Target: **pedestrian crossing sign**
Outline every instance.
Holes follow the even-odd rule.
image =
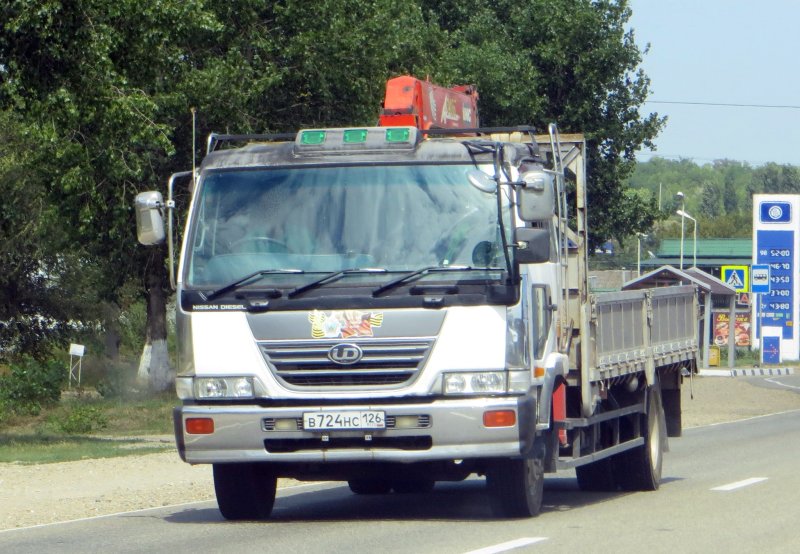
[[[722,280],[727,284],[735,289],[737,293],[744,293],[749,292],[749,266],[743,265],[731,265],[727,266],[722,266],[721,270],[722,276]]]

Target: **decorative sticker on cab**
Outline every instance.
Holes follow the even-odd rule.
[[[381,327],[383,320],[383,312],[366,312],[354,310],[338,310],[329,312],[315,311],[309,312],[308,319],[311,324],[311,336],[316,339],[331,338],[372,337],[374,328]]]

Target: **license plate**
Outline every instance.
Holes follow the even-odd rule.
[[[377,429],[381,429],[385,428],[385,413],[382,411],[326,411],[322,412],[307,412],[303,414],[303,421],[304,429],[308,431],[321,430]]]

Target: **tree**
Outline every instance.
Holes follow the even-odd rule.
[[[723,201],[724,212],[727,214],[733,214],[737,213],[739,208],[738,195],[735,179],[735,176],[731,173],[726,173],[724,178]]]
[[[722,214],[722,207],[723,193],[721,188],[716,182],[708,180],[704,182],[701,189],[700,215],[710,218],[717,217]]]
[[[133,239],[133,196],[143,189],[161,189],[169,173],[189,167],[195,154],[189,108],[196,107],[198,136],[213,130],[228,132],[283,131],[300,127],[375,123],[386,78],[401,73],[430,75],[440,82],[476,83],[481,91],[483,124],[560,123],[562,132],[585,132],[590,148],[589,207],[593,243],[646,228],[655,216],[655,204],[625,190],[624,182],[634,166],[634,153],[641,145],[648,146],[665,121],[654,114],[642,117],[638,112],[648,93],[649,80],[638,68],[642,53],[625,27],[631,12],[624,0],[477,0],[468,4],[455,1],[323,0],[319,2],[240,0],[213,2],[206,0],[7,0],[0,8],[0,110],[13,114],[31,134],[29,168],[41,163],[38,175],[42,205],[53,211],[61,239],[47,271],[68,260],[98,277],[86,283],[99,302],[118,303],[120,287],[132,280],[140,282],[148,307],[147,339],[139,370],[156,390],[168,386],[172,373],[166,353],[165,301],[168,290],[163,251],[138,247]],[[185,213],[188,188],[177,189],[178,214]],[[66,304],[56,317],[64,323],[74,317],[75,308]],[[74,258],[63,255],[80,245]],[[36,251],[36,260],[51,259]]]
[[[753,190],[759,192],[769,194],[797,194],[800,190],[800,175],[795,167],[788,165],[781,165],[774,163],[769,163],[754,170],[753,177]]]
[[[117,290],[131,276],[140,275],[149,254],[136,248],[132,240],[131,198],[139,188],[158,183],[174,152],[170,139],[171,127],[160,113],[164,77],[174,76],[182,61],[168,45],[171,32],[178,36],[203,29],[196,19],[187,17],[196,3],[170,2],[153,7],[129,1],[117,2],[91,1],[68,3],[13,0],[3,7],[4,25],[0,40],[0,59],[4,60],[0,90],[0,106],[20,114],[39,137],[32,148],[48,158],[49,176],[44,185],[48,205],[55,206],[64,225],[61,235],[68,244],[79,245],[87,260],[97,262],[103,278],[83,283],[86,290],[94,290],[100,299],[113,301]],[[151,299],[164,294],[161,286],[149,289]],[[79,315],[71,311],[61,314],[60,321],[74,319]],[[164,267],[161,261],[149,267]],[[165,380],[157,379],[160,388]]]
[[[80,0],[75,2],[10,0],[0,8],[0,109],[15,113],[41,138],[31,145],[48,161],[49,172],[42,184],[46,205],[57,207],[64,224],[64,241],[81,245],[87,259],[99,262],[103,278],[93,284],[100,298],[114,302],[123,283],[138,278],[146,292],[148,311],[147,338],[139,370],[154,390],[168,387],[172,376],[166,349],[165,298],[168,289],[162,251],[137,247],[133,238],[133,196],[142,189],[160,189],[171,172],[189,167],[193,156],[189,107],[197,107],[199,135],[214,130],[245,132],[287,129],[302,125],[317,125],[377,118],[381,85],[389,73],[411,70],[410,64],[428,55],[418,44],[429,38],[419,11],[385,0],[329,0],[314,6],[291,0],[277,3],[243,0],[218,3],[203,0],[144,2],[137,0]],[[179,208],[184,208],[187,190],[178,190]],[[59,320],[68,320],[73,314],[63,312]]]
[[[48,199],[46,186],[51,168],[48,152],[37,148],[44,139],[12,112],[5,111],[0,113],[0,196],[4,199],[0,206],[0,262],[0,361],[7,362],[22,354],[36,358],[45,358],[53,344],[63,344],[72,330],[71,323],[95,316],[98,303],[93,287],[83,285],[98,281],[97,263],[82,247],[67,240],[62,230],[71,224]]]
[[[626,1],[554,0],[477,0],[466,5],[453,0],[446,2],[427,0],[422,2],[425,11],[448,35],[448,47],[442,51],[437,75],[446,75],[449,81],[475,82],[481,95],[481,118],[483,124],[500,125],[531,123],[543,131],[552,120],[559,123],[562,132],[583,132],[588,140],[590,165],[588,196],[591,240],[595,245],[613,237],[621,241],[632,232],[648,228],[658,215],[654,204],[637,202],[631,205],[625,191],[625,182],[635,166],[635,153],[641,146],[652,147],[652,140],[666,121],[655,113],[640,117],[639,110],[649,91],[649,80],[639,67],[644,52],[636,45],[633,31],[625,29],[631,13]],[[630,228],[634,221],[643,227]]]

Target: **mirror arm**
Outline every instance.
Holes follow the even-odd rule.
[[[169,278],[172,291],[177,289],[174,261],[173,217],[174,210],[176,205],[173,194],[174,184],[176,179],[193,175],[193,171],[183,171],[171,175],[168,182],[168,197],[165,204],[168,211],[167,218],[167,235]]]

